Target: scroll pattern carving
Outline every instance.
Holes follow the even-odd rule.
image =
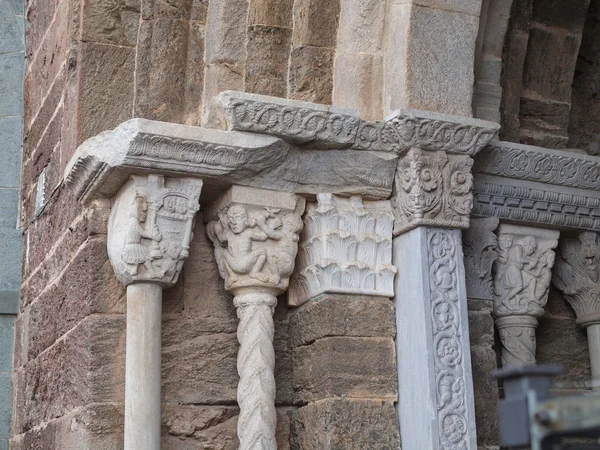
[[[398,153],[402,153],[413,147],[418,147],[425,150],[436,151],[443,151],[456,154],[473,155],[480,151],[499,131],[495,128],[488,128],[469,124],[457,123],[441,119],[423,118],[400,113],[397,117],[387,121],[375,121],[371,122],[361,121],[358,131],[354,148],[369,150],[391,151]]]
[[[290,305],[298,306],[314,296],[324,292],[333,292],[354,294],[358,293],[388,297],[393,297],[393,281],[397,270],[392,264],[392,237],[393,215],[389,201],[365,202],[359,197],[345,199],[329,194],[319,194],[317,203],[308,204],[303,236],[298,259],[299,264],[298,269],[291,282],[288,298]]]
[[[493,217],[482,219],[471,219],[469,228],[463,232],[463,239],[464,259],[466,274],[466,279],[467,297],[489,300],[492,300],[493,291],[492,280],[492,268],[494,261],[498,259],[497,246],[497,238],[494,231],[498,226],[499,220]]]
[[[600,189],[600,163],[589,157],[568,156],[560,154],[554,154],[525,148],[500,145],[493,145],[483,152],[477,160],[475,171],[488,174],[566,186],[578,187],[588,189]]]
[[[554,251],[558,243],[558,232],[546,232],[551,234],[545,237],[526,232],[520,232],[516,226],[514,232],[505,232],[501,226],[498,242],[499,259],[495,262],[494,287],[494,314],[503,346],[502,359],[504,366],[511,366],[535,363],[535,329],[537,325],[537,317],[543,315],[548,296],[555,256]]]
[[[465,388],[465,371],[461,338],[463,331],[460,320],[461,314],[458,288],[457,261],[457,248],[459,244],[451,230],[429,229],[427,233],[428,252],[430,265],[429,269],[431,296],[431,318],[434,347],[434,363],[437,391],[437,413],[440,442],[440,449],[451,450],[468,448],[467,433],[469,426],[466,412],[467,408],[467,400]]]
[[[470,171],[474,161],[468,156],[448,156],[445,152],[428,153],[418,149],[411,149],[406,156],[400,160],[395,180],[396,195],[393,201],[394,210],[396,218],[395,222],[394,233],[398,234],[419,226],[435,226],[451,228],[467,228],[469,224],[469,216],[473,201],[472,191],[473,185],[473,178]]]
[[[112,210],[109,225],[109,256],[117,277],[125,284],[136,282],[155,282],[169,287],[176,282],[184,261],[189,256],[189,244],[192,237],[193,222],[195,215],[199,209],[199,198],[203,181],[196,179],[166,179],[160,175],[148,175],[147,177],[133,176],[120,193]]]
[[[553,280],[554,285],[563,292],[567,300],[576,312],[577,318],[577,323],[583,326],[600,322],[600,242],[598,234],[593,232],[583,232],[576,238],[567,239],[562,242],[559,250]]]
[[[231,103],[228,107],[234,130],[242,130],[277,135],[293,142],[302,143],[318,140],[349,146],[354,142],[358,125],[359,118],[351,116],[289,105],[289,106],[250,100],[239,100]]]

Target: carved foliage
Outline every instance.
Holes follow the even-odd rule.
[[[494,316],[499,317],[521,315],[536,317],[543,315],[552,276],[551,270],[554,264],[555,257],[553,249],[557,246],[558,235],[553,239],[541,238],[533,234],[505,233],[501,231],[498,237],[498,246],[499,258],[494,264]]]
[[[434,363],[437,392],[437,413],[441,450],[468,449],[467,434],[469,427],[467,415],[467,398],[465,388],[465,370],[463,354],[461,316],[458,286],[457,263],[457,242],[454,234],[451,230],[429,229],[427,233],[427,240],[429,260],[429,272],[431,295],[431,318],[434,347]]]
[[[473,178],[470,171],[473,163],[472,158],[465,156],[448,156],[445,152],[428,153],[418,149],[411,149],[406,156],[399,161],[395,182],[396,195],[393,201],[396,219],[394,232],[397,234],[421,225],[440,226],[451,228],[467,228],[469,224],[469,214],[472,207],[472,199]]]
[[[469,228],[463,232],[464,261],[466,273],[466,279],[467,297],[481,299],[492,300],[493,291],[492,282],[492,266],[494,262],[498,257],[497,248],[497,239],[494,231],[498,226],[499,220],[494,217],[482,219],[471,219]]]
[[[160,175],[132,176],[119,193],[112,208],[109,225],[108,247],[110,260],[119,279],[126,284],[134,282],[153,282],[168,286],[173,285],[176,281],[184,261],[189,256],[189,245],[192,235],[194,217],[199,208],[199,198],[202,186],[202,180],[189,178],[176,178],[166,179]]]
[[[577,314],[577,322],[583,325],[600,320],[600,244],[598,234],[593,232],[583,232],[576,238],[567,239],[562,242],[559,250],[553,280],[556,287],[561,290]]]
[[[276,135],[292,142],[303,143],[317,140],[344,145],[349,145],[354,142],[358,125],[359,118],[345,115],[294,106],[288,106],[249,100],[239,100],[231,103],[228,108],[229,117],[234,130],[242,130]]]
[[[443,151],[456,154],[473,155],[482,149],[497,134],[497,129],[452,122],[439,119],[423,118],[401,114],[391,120],[387,121],[377,121],[371,122],[361,121],[354,147],[361,149],[389,151],[400,153],[414,147],[435,151]]]
[[[225,282],[225,289],[235,292],[239,289],[247,287],[263,287],[280,294],[287,288],[290,276],[293,270],[298,244],[298,236],[303,226],[299,213],[278,209],[233,203],[218,212],[219,220],[210,222],[207,227],[207,232],[215,247],[215,254],[220,274]]]
[[[329,194],[318,194],[318,203],[308,204],[302,243],[298,256],[299,267],[292,281],[288,296],[290,305],[298,305],[323,292],[359,293],[389,297],[393,297],[393,282],[396,270],[392,263],[392,233],[393,217],[389,201],[365,202],[359,197],[353,197],[348,200]]]

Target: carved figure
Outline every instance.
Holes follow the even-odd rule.
[[[158,245],[162,238],[155,221],[147,223],[148,202],[144,196],[137,194],[130,210],[125,244],[122,255],[122,259],[128,266],[128,270],[131,275],[138,275],[139,264],[143,264],[151,278],[160,277],[162,274],[156,274],[153,265],[153,260],[162,258],[163,254]]]

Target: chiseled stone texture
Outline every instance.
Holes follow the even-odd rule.
[[[294,412],[292,422],[292,433],[291,450],[341,450],[346,449],[367,450],[371,449],[386,450],[396,450],[400,448],[400,437],[398,427],[398,419],[392,401],[356,399],[336,399],[321,400],[302,407]]]

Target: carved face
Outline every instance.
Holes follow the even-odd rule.
[[[246,211],[244,207],[239,205],[235,205],[230,207],[227,213],[228,222],[231,230],[236,234],[242,233],[247,227],[247,215]]]
[[[135,200],[135,205],[134,209],[135,211],[136,217],[140,223],[144,223],[146,221],[147,217],[147,203],[144,197],[138,196]]]
[[[534,237],[530,236],[528,236],[523,239],[522,243],[523,249],[526,255],[530,256],[534,254],[537,248],[537,245]]]

